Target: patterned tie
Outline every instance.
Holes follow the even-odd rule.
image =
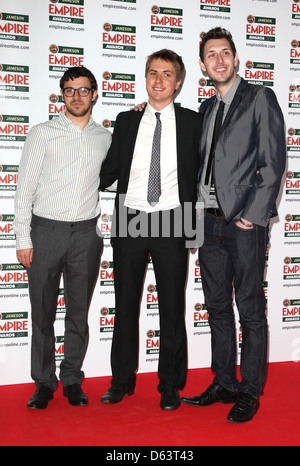
[[[151,162],[149,174],[148,189],[148,193],[147,198],[148,202],[151,206],[155,206],[159,201],[161,194],[161,185],[160,162],[160,158],[161,136],[161,126],[160,113],[156,113],[157,122],[154,134],[152,152]]]
[[[213,137],[210,151],[209,158],[205,180],[205,185],[208,185],[211,173],[212,172],[213,174],[213,162],[215,151],[216,144],[218,140],[220,133],[221,130],[225,104],[221,99],[219,106],[216,117],[215,122]],[[214,194],[215,190],[214,185],[214,176],[212,176],[211,181],[211,194]]]

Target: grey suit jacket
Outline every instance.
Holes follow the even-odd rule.
[[[271,218],[277,215],[276,201],[280,188],[282,176],[286,165],[286,145],[283,115],[274,92],[269,88],[250,84],[242,79],[225,119],[215,153],[215,183],[218,202],[227,221],[230,221],[238,215],[258,225],[267,226]],[[216,95],[203,103],[200,108],[200,113],[204,114],[201,148],[202,155],[206,153],[206,137]]]

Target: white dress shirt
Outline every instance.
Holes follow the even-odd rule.
[[[111,133],[94,122],[91,116],[89,123],[83,130],[73,122],[62,112],[59,117],[33,127],[28,134],[20,161],[18,183],[15,199],[15,210],[14,231],[16,235],[16,245],[17,249],[33,248],[30,236],[32,213],[41,217],[54,220],[71,222],[93,219],[100,213],[99,196],[99,176],[102,163],[106,156],[111,143]]]
[[[162,129],[161,138],[161,187],[162,193],[159,202],[152,208],[147,200],[148,181],[152,152],[153,138],[157,120],[155,115],[156,111],[152,106],[148,104],[141,121],[138,133],[132,162],[129,182],[125,202],[125,206],[135,210],[144,211],[148,213],[157,211],[174,209],[180,205],[178,186],[177,161],[177,151],[176,122],[174,105],[173,102],[160,112],[161,116]]]

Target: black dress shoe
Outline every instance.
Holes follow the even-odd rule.
[[[116,404],[122,401],[124,396],[130,396],[134,394],[134,388],[130,387],[117,387],[112,385],[106,393],[102,396],[101,401],[102,403],[111,404]]]
[[[187,404],[194,406],[208,406],[215,403],[219,402],[225,404],[235,403],[238,397],[238,393],[227,390],[217,383],[214,383],[209,386],[206,391],[201,394],[201,395],[189,398],[185,397],[181,398],[181,401]]]
[[[181,404],[179,394],[176,388],[172,387],[167,387],[162,391],[161,395],[160,408],[164,410],[175,410],[179,408]]]
[[[72,384],[74,385],[70,385],[63,388],[63,395],[68,398],[69,404],[72,406],[83,406],[88,405],[88,399],[86,395],[81,388],[80,384]]]
[[[240,392],[239,396],[237,401],[229,413],[227,418],[228,422],[235,423],[242,423],[250,421],[256,413],[259,407],[259,399],[252,396],[246,393]]]
[[[48,402],[52,400],[53,398],[53,391],[51,388],[44,386],[40,386],[36,391],[29,401],[28,400],[27,408],[41,410],[46,409],[48,405]]]

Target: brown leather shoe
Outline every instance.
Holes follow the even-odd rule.
[[[228,404],[235,403],[238,397],[238,393],[227,390],[217,383],[214,382],[209,386],[205,392],[198,396],[190,397],[192,398],[185,397],[181,398],[181,402],[194,406],[208,406],[213,404],[219,402],[223,404]]]

